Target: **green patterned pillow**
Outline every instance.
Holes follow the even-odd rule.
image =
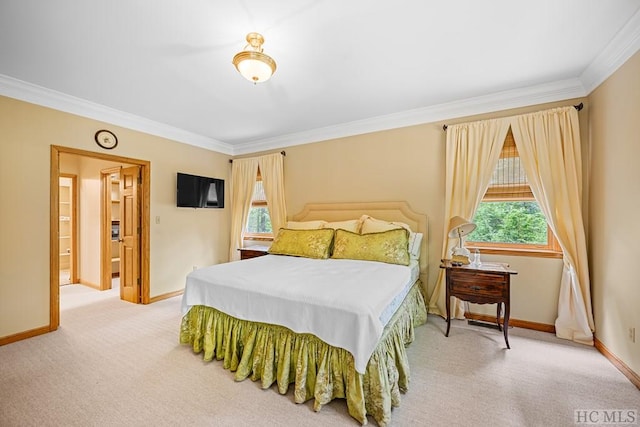
[[[409,232],[405,229],[401,228],[382,232],[365,234],[358,234],[340,229],[336,230],[332,258],[377,261],[394,264],[409,265],[408,238]]]
[[[273,254],[297,256],[302,257],[324,259],[329,257],[331,246],[334,234],[334,229],[323,229],[301,230],[281,228],[267,253]]]

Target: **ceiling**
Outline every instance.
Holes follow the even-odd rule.
[[[474,0],[427,1],[423,0],[288,0],[273,1],[255,0],[127,0],[0,0],[0,94],[233,155],[499,110],[585,96],[640,48],[640,0],[541,0],[531,1],[495,0],[487,3]],[[240,76],[231,63],[232,57],[246,45],[245,35],[255,30],[265,37],[264,52],[274,58],[278,67],[272,79],[256,86]]]

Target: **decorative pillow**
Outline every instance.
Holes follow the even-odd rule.
[[[403,228],[410,232],[412,231],[409,225],[401,222],[395,222],[376,219],[371,217],[367,215],[363,215],[360,219],[362,225],[360,232],[363,234],[386,231],[395,229],[399,228]]]
[[[411,230],[409,225],[399,222],[386,221],[373,218],[367,215],[363,215],[361,218],[362,223],[361,232],[363,234],[386,231],[401,228],[403,228],[409,231],[409,252],[411,259],[418,260],[420,256],[421,242],[423,237],[423,233],[416,233]]]
[[[408,232],[403,228],[376,233],[359,234],[339,229],[335,232],[334,246],[332,258],[341,259],[350,259],[376,261],[394,264],[409,265],[408,240]]]
[[[320,229],[324,227],[322,226],[328,222],[321,220],[317,220],[315,221],[305,221],[301,222],[293,221],[288,221],[286,228],[289,229],[301,230]]]
[[[360,219],[351,220],[332,222],[326,222],[323,226],[323,228],[328,228],[336,230],[340,229],[348,231],[355,233],[359,233],[360,231],[361,223]]]
[[[296,230],[281,228],[268,251],[271,254],[298,256],[302,257],[324,259],[329,257],[331,246],[334,234],[334,229]]]

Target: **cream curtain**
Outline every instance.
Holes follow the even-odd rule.
[[[449,231],[449,219],[455,216],[459,216],[471,220],[488,186],[494,169],[496,165],[509,128],[509,122],[505,120],[489,120],[452,126],[447,127],[446,146],[445,203],[442,258],[449,258],[452,245],[456,242],[450,241],[447,236]],[[429,302],[429,312],[446,316],[446,291],[444,270],[441,269],[434,291]],[[451,307],[451,316],[461,318],[465,315],[463,306],[458,299],[454,297]]]
[[[581,206],[582,183],[581,150],[577,109],[571,106],[513,117],[510,120],[515,142],[533,193],[558,241],[563,251],[564,266],[561,281],[558,305],[558,316],[555,323],[557,337],[592,345],[594,325],[592,313],[588,264]]]
[[[231,232],[229,256],[229,261],[240,260],[240,255],[238,249],[242,247],[244,231],[244,225],[247,220],[250,208],[258,170],[258,159],[253,158],[234,160],[232,164],[232,175],[231,182],[232,186],[231,199],[231,207],[232,211],[231,224]]]
[[[268,208],[274,236],[277,235],[279,229],[285,227],[287,219],[284,191],[284,166],[283,155],[281,153],[269,154],[258,158],[259,165]]]

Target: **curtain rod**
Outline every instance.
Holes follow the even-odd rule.
[[[581,111],[582,110],[584,106],[582,102],[580,104],[576,105],[574,105],[574,107],[577,111]],[[443,130],[446,131],[448,127],[448,125],[446,124],[443,125]]]
[[[279,153],[283,156],[286,156],[286,152],[284,150]],[[229,159],[229,163],[233,163],[233,159]]]

